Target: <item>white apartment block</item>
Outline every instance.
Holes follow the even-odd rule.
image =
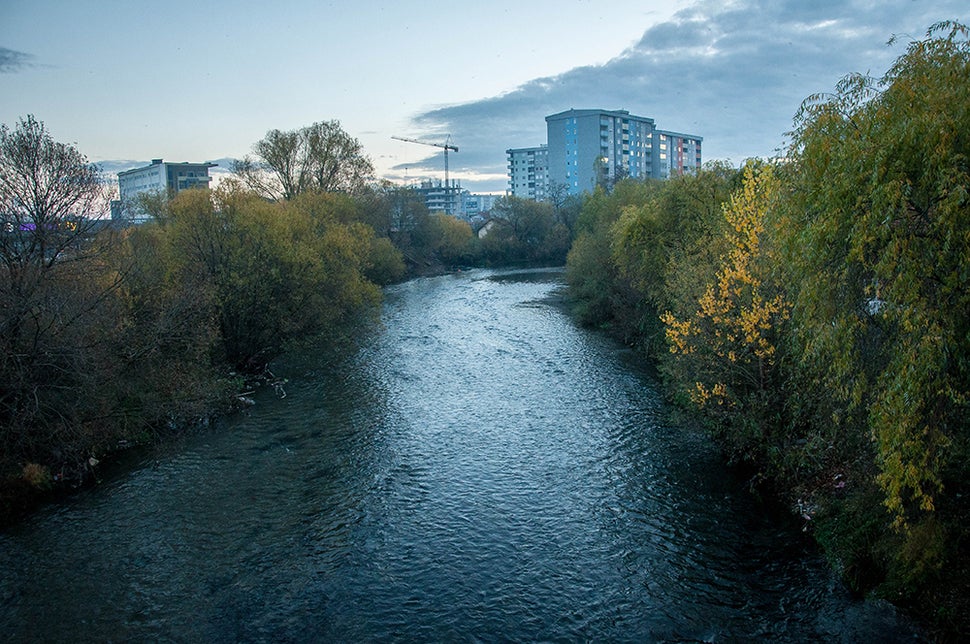
[[[539,201],[545,200],[548,196],[548,164],[549,152],[547,146],[543,145],[538,147],[507,149],[509,181],[508,195]]]

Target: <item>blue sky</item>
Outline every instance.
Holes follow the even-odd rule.
[[[436,149],[392,140],[393,135],[443,142],[448,134],[461,151],[450,156],[451,174],[473,191],[501,192],[505,187],[505,149],[545,142],[545,115],[574,107],[620,109],[655,118],[659,127],[704,136],[704,159],[726,159],[738,164],[746,157],[771,155],[781,147],[799,104],[810,94],[830,90],[847,72],[882,74],[910,39],[921,37],[932,23],[949,18],[970,24],[970,5],[964,0],[732,0],[504,1],[299,2],[182,2],[0,0],[0,122],[11,125],[28,113],[45,122],[56,139],[73,143],[93,161],[146,160],[199,161],[242,156],[271,128],[290,129],[333,118],[362,143],[381,176],[400,181],[442,176],[442,160]],[[885,44],[895,34],[900,41],[891,47]]]

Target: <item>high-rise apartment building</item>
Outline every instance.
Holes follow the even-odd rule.
[[[654,132],[655,145],[655,156],[653,176],[659,178],[667,178],[700,168],[702,164],[701,155],[701,137],[692,135],[658,130]]]
[[[506,151],[508,158],[509,188],[507,193],[513,196],[541,201],[546,199],[548,192],[548,149],[546,145],[535,147],[510,149]]]
[[[571,195],[593,190],[598,183],[615,181],[625,177],[640,178],[653,176],[653,151],[655,124],[652,118],[635,116],[626,111],[613,111],[590,109],[572,109],[546,117],[549,154],[549,183],[564,184]]]
[[[666,178],[698,169],[701,165],[701,136],[657,130],[654,119],[630,114],[627,110],[572,109],[547,116],[547,147],[507,149],[509,164],[509,194],[540,200],[547,198],[553,188],[563,186],[570,195],[593,190],[598,185],[608,185],[623,178]]]

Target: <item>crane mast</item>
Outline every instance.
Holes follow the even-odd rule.
[[[444,153],[444,164],[445,188],[450,188],[449,177],[449,167],[448,154],[449,150],[456,152],[458,152],[458,147],[450,144],[450,136],[449,134],[444,144],[430,142],[409,138],[397,136],[393,136],[390,138],[397,140],[442,148]]]

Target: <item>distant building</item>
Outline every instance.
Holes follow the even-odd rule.
[[[695,135],[683,134],[673,132],[657,130],[654,134],[654,147],[655,153],[653,177],[664,179],[698,169],[702,166],[701,149],[702,138]]]
[[[217,165],[213,163],[175,163],[165,162],[161,159],[153,159],[150,165],[118,173],[119,189],[119,200],[112,204],[112,219],[123,218],[138,222],[143,221],[149,217],[138,206],[137,199],[139,195],[147,193],[162,194],[171,197],[183,190],[197,188],[207,188],[211,180],[208,169]]]
[[[508,162],[509,183],[508,194],[513,196],[541,201],[545,200],[548,196],[549,178],[549,149],[545,144],[538,147],[519,148],[507,150]]]
[[[627,176],[635,179],[656,178],[663,179],[699,169],[702,163],[701,147],[702,137],[656,129],[654,119],[630,114],[627,110],[572,109],[547,116],[547,146],[507,150],[509,161],[509,194],[540,200],[547,199],[551,191],[563,186],[569,195],[590,191],[600,184],[609,185]]]
[[[484,194],[473,194],[465,191],[462,195],[462,209],[461,213],[465,219],[470,219],[475,216],[490,212],[494,206],[496,201],[502,197],[502,195]]]
[[[447,185],[440,180],[423,180],[418,187],[411,188],[422,197],[430,213],[441,213],[458,216],[460,212],[462,203],[462,190],[458,181],[450,180]]]
[[[467,189],[462,189],[459,181],[450,180],[448,187],[440,180],[423,180],[417,185],[408,186],[424,201],[429,213],[439,213],[451,215],[457,218],[468,220],[473,216],[489,212],[493,208],[494,202],[503,195],[479,194],[472,194]]]
[[[590,109],[570,110],[546,117],[549,152],[549,183],[565,184],[570,195],[593,190],[598,183],[615,181],[624,177],[641,178],[653,176],[653,148],[655,124],[652,118],[634,116],[626,111],[610,111]]]

